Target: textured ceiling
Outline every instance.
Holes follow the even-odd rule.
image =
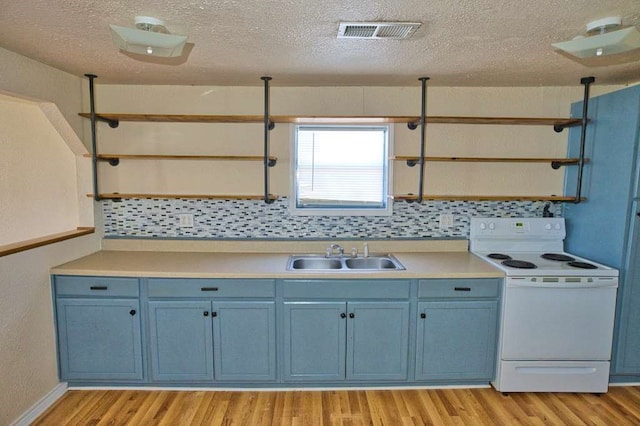
[[[581,76],[594,75],[598,84],[620,84],[640,81],[640,49],[626,54],[576,61],[554,50],[550,43],[567,40],[584,33],[587,22],[609,16],[622,16],[624,25],[640,25],[640,0],[373,0],[355,1],[333,0],[144,0],[0,0],[0,46],[4,48],[77,75],[90,72],[99,75],[99,83],[218,85],[261,85],[260,75],[272,75],[274,85],[378,85],[382,86],[417,85],[419,76],[431,76],[430,86],[532,86],[577,85]],[[142,57],[122,53],[112,44],[108,24],[133,27],[136,14],[164,19],[170,33],[190,36],[183,57],[170,59]],[[364,40],[335,38],[339,21],[381,21],[417,21],[423,24],[410,40]]]

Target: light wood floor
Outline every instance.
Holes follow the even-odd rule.
[[[240,392],[218,391],[156,391],[122,390],[99,391],[79,390],[68,391],[61,399],[37,420],[33,425],[286,425],[536,425],[640,425],[640,387],[613,387],[604,395],[552,393],[512,393],[506,396],[492,389],[411,390]]]

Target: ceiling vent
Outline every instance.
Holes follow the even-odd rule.
[[[410,38],[413,34],[421,25],[421,23],[405,22],[341,22],[339,28],[337,38],[377,39],[405,39]]]

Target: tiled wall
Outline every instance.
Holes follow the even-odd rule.
[[[106,237],[155,238],[249,239],[404,239],[427,238],[468,238],[470,217],[542,217],[545,202],[504,201],[426,201],[420,204],[403,201],[395,202],[392,216],[380,217],[350,217],[294,216],[289,213],[287,199],[283,197],[270,204],[257,200],[154,199],[128,199],[120,201],[102,201]],[[455,225],[446,229],[439,229],[439,214],[453,214]],[[180,227],[179,214],[194,214],[194,227]],[[561,216],[561,204],[551,206],[556,216]]]

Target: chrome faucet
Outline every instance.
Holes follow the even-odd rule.
[[[336,255],[342,256],[344,254],[344,250],[343,247],[338,244],[333,243],[326,250],[326,257],[328,257]]]

